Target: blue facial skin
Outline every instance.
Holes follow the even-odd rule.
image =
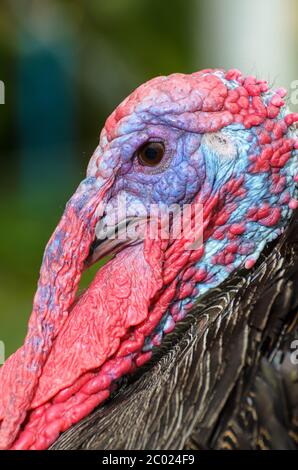
[[[189,132],[168,126],[152,126],[146,126],[146,132],[133,131],[118,138],[112,143],[113,147],[117,146],[121,154],[121,166],[110,193],[106,211],[110,216],[115,213],[118,205],[117,197],[125,194],[127,202],[127,216],[143,216],[149,213],[153,203],[163,208],[163,204],[168,207],[174,204],[190,204],[199,192],[202,203],[218,191],[222,185],[228,181],[232,175],[237,176],[244,172],[248,164],[247,156],[250,144],[247,140],[251,137],[248,131],[239,131],[239,125],[226,128],[222,133],[228,142],[227,149],[232,151],[229,155],[223,145],[217,149],[211,146],[207,139],[201,134]],[[155,167],[147,167],[139,163],[137,156],[137,150],[147,141],[162,141],[165,146],[165,154],[160,164]],[[247,158],[242,158],[245,153]]]
[[[171,321],[171,308],[176,306],[182,318],[186,313],[185,306],[194,302],[196,298],[225,280],[231,272],[242,266],[248,258],[256,260],[266,244],[281,234],[292,213],[287,204],[280,204],[282,199],[287,191],[293,198],[298,194],[292,177],[298,172],[297,154],[293,156],[281,170],[280,174],[285,175],[288,183],[284,191],[276,195],[270,191],[272,183],[268,173],[248,173],[251,163],[250,156],[260,153],[256,132],[254,128],[247,130],[240,124],[229,125],[218,133],[219,142],[214,141],[214,134],[199,134],[164,125],[147,125],[141,130],[135,130],[133,124],[128,132],[127,123],[125,133],[111,143],[120,149],[122,163],[109,197],[107,212],[110,213],[117,208],[117,195],[125,193],[128,204],[126,216],[144,216],[144,210],[149,214],[151,203],[159,206],[177,204],[181,205],[191,203],[199,192],[201,202],[208,202],[211,196],[219,193],[221,188],[232,178],[238,179],[244,176],[245,197],[236,197],[226,203],[236,203],[236,208],[229,217],[228,224],[246,222],[246,231],[242,236],[244,245],[252,247],[243,254],[236,254],[233,264],[226,266],[211,263],[212,257],[223,250],[230,241],[226,235],[223,240],[209,238],[205,243],[205,254],[196,265],[197,269],[202,268],[208,272],[208,280],[197,285],[192,295],[173,304],[153,333],[146,340],[143,348],[144,352],[152,349],[153,345],[152,338],[156,344],[161,342],[165,330]],[[258,207],[266,201],[272,207],[281,207],[281,221],[271,228],[255,222],[246,220],[246,213],[253,205]],[[166,149],[165,155],[160,164],[155,167],[147,167],[140,164],[137,157],[137,151],[146,141],[162,141]]]
[[[119,137],[117,143],[121,148],[122,163],[120,171],[114,183],[110,199],[118,195],[120,191],[124,191],[140,202],[149,210],[151,204],[163,204],[170,205],[174,203],[181,204],[189,203],[199,191],[205,176],[204,163],[201,155],[199,162],[196,152],[200,145],[201,135],[189,134],[183,131],[165,126],[150,126],[144,134],[133,132],[129,134],[129,142],[123,146],[122,141],[127,138]],[[136,153],[138,148],[146,141],[162,141],[165,145],[165,154],[160,164],[155,167],[147,167],[139,163]]]
[[[151,204],[168,205],[177,204],[181,205],[191,203],[199,192],[202,203],[206,202],[211,196],[217,194],[223,186],[227,182],[233,177],[237,179],[244,175],[245,179],[244,186],[247,191],[247,196],[241,200],[234,200],[238,207],[231,216],[230,223],[242,222],[249,207],[260,204],[260,200],[269,202],[271,206],[280,205],[281,194],[272,194],[269,190],[272,183],[269,179],[267,172],[252,174],[247,173],[251,163],[249,156],[260,153],[254,129],[247,130],[237,123],[223,129],[219,134],[219,139],[224,138],[224,143],[216,144],[209,138],[212,134],[206,135],[191,133],[167,126],[147,126],[145,131],[134,131],[133,126],[130,132],[115,139],[112,143],[113,147],[117,146],[121,154],[121,166],[109,195],[109,200],[106,212],[111,214],[117,207],[117,197],[121,194],[125,194],[128,203],[127,216],[133,216],[144,215],[144,207],[149,215]],[[164,141],[166,151],[163,160],[155,167],[147,167],[139,163],[136,152],[147,141]],[[290,186],[285,190],[294,193],[293,176],[296,171],[297,159],[292,157],[281,171],[288,178]],[[264,239],[272,233],[272,228],[260,228],[265,232],[256,238]],[[289,208],[283,207],[283,219],[288,220],[290,213]],[[257,235],[252,224],[253,237]],[[142,215],[137,210],[143,210]]]

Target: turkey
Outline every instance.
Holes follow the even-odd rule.
[[[155,78],[142,85],[120,104],[106,121],[99,143],[88,165],[87,175],[67,204],[65,211],[45,250],[25,344],[5,362],[0,371],[0,449],[17,449],[117,449],[295,448],[298,442],[297,297],[298,266],[297,197],[298,163],[297,115],[286,110],[284,89],[271,90],[266,82],[250,76],[245,78],[238,70],[207,69],[189,75],[175,74]],[[113,257],[97,271],[89,287],[80,296],[76,295],[82,272],[108,255]]]

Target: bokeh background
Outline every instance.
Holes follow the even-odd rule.
[[[66,202],[84,175],[87,162],[97,144],[100,130],[106,118],[118,103],[138,85],[154,76],[178,72],[187,73],[210,67],[239,68],[245,73],[268,79],[271,84],[291,88],[298,78],[298,2],[293,0],[134,0],[0,0],[0,79],[5,83],[5,104],[0,106],[0,137],[1,159],[0,182],[0,338],[5,344],[7,357],[22,343],[31,308],[44,246],[58,221]],[[291,109],[298,111],[297,103],[292,100]]]

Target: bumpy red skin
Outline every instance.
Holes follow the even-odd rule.
[[[209,274],[202,269],[196,270],[193,265],[203,256],[204,248],[191,252],[185,250],[185,240],[179,239],[169,247],[166,241],[145,239],[145,244],[125,250],[100,270],[92,284],[83,296],[74,304],[75,294],[89,249],[94,237],[94,228],[99,219],[97,209],[111,185],[120,162],[116,157],[110,167],[102,164],[102,154],[107,153],[110,142],[120,133],[125,122],[142,104],[144,112],[148,109],[164,124],[174,124],[191,132],[202,133],[217,131],[233,123],[242,123],[247,129],[259,125],[258,140],[261,152],[251,158],[250,172],[264,172],[271,164],[277,168],[285,165],[294,148],[298,148],[297,141],[284,137],[288,127],[298,120],[294,113],[278,120],[279,110],[284,104],[284,90],[277,90],[266,107],[260,97],[268,88],[267,84],[252,77],[243,78],[239,71],[231,70],[225,74],[225,79],[238,84],[230,90],[214,72],[207,70],[190,75],[175,74],[169,77],[159,77],[143,85],[125,100],[106,121],[101,152],[95,152],[88,169],[88,179],[83,182],[67,206],[65,213],[47,247],[42,265],[27,336],[23,347],[7,360],[0,372],[0,416],[1,424],[0,447],[16,449],[46,449],[60,433],[85,416],[109,396],[118,378],[132,372],[150,358],[151,353],[142,353],[143,340],[152,332],[166,310],[172,305],[173,323],[167,331],[173,328],[180,314],[174,301],[189,297],[196,284],[207,282]],[[227,222],[234,206],[218,206],[219,194],[209,200],[204,209],[204,238],[213,237],[220,240],[223,235],[222,227],[229,232],[231,243],[212,260],[214,264],[230,266],[236,253],[246,249],[237,242],[239,236],[245,232],[245,222],[229,226]],[[265,206],[261,208],[251,207],[246,220],[257,220],[267,226],[278,224],[281,211]],[[287,184],[277,170],[272,177],[272,191],[281,191]],[[221,190],[232,195],[244,191],[239,180],[230,182]],[[167,97],[168,112],[158,115],[158,102],[163,96]],[[285,201],[293,209],[297,207],[297,200]],[[251,268],[255,261],[247,258],[246,267]],[[179,99],[182,94],[187,96],[185,102]],[[19,429],[26,418],[26,425]]]

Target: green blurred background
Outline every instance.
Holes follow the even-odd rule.
[[[118,103],[138,85],[154,76],[178,71],[186,73],[209,67],[240,68],[245,74],[255,74],[277,86],[293,87],[298,79],[298,2],[293,0],[105,0],[76,1],[72,0],[0,0],[0,79],[5,83],[5,104],[0,106],[1,169],[0,200],[1,228],[0,239],[0,338],[5,344],[7,357],[22,343],[31,308],[44,246],[58,221],[66,202],[84,175],[87,162],[97,144],[100,130],[106,118]],[[291,108],[298,111],[298,107],[293,98]]]

